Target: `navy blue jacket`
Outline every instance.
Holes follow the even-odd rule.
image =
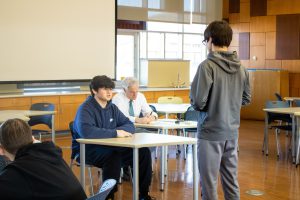
[[[111,103],[111,101],[108,102],[105,108],[102,108],[92,95],[87,98],[87,99],[79,108],[76,115],[73,126],[74,133],[73,142],[73,150],[79,152],[79,145],[75,139],[80,138],[90,139],[111,138],[117,137],[117,130],[123,130],[132,133],[136,132],[133,123],[119,110],[117,106]]]

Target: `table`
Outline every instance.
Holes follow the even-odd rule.
[[[182,114],[186,112],[189,106],[190,108],[191,104],[170,104],[154,103],[149,104],[152,105],[156,108],[157,112],[162,113],[163,113],[167,116],[165,117],[168,118],[168,115],[171,114]]]
[[[10,119],[12,119],[16,118],[21,119],[25,121],[29,121],[29,118],[23,115],[15,114],[10,114],[0,113],[0,123],[2,123]]]
[[[193,199],[198,200],[198,179],[197,156],[197,140],[193,138],[182,137],[176,136],[157,134],[149,133],[139,133],[132,136],[133,137],[119,138],[97,139],[76,139],[80,144],[80,181],[84,189],[85,187],[85,144],[91,144],[111,146],[124,147],[133,148],[133,199],[138,200],[139,194],[138,169],[139,171],[138,153],[138,149],[143,147],[166,146],[170,145],[191,144],[193,148]],[[161,162],[161,180],[163,180],[164,176],[162,169],[164,169],[164,162]],[[163,161],[163,152],[161,155]]]
[[[17,118],[25,119],[25,121],[29,121],[29,117],[34,116],[48,115],[52,115],[52,126],[51,128],[52,140],[55,144],[55,115],[56,111],[44,111],[26,110],[1,110],[0,112],[0,116],[5,116],[9,117],[5,120],[15,118]]]
[[[144,128],[148,128],[161,129],[163,134],[166,135],[168,135],[168,130],[171,129],[183,129],[184,135],[185,136],[186,136],[185,129],[190,128],[197,128],[197,122],[193,121],[180,121],[173,119],[159,119],[157,120],[152,122],[148,124],[144,124],[134,123],[135,127]],[[184,158],[186,158],[186,153],[184,150]],[[167,157],[167,149],[165,152]],[[167,167],[166,167],[165,171],[167,171]],[[177,121],[180,123],[175,123]],[[164,173],[167,174],[166,172]],[[165,165],[167,166],[167,164]]]
[[[278,108],[262,109],[266,112],[265,117],[265,125],[264,136],[265,140],[264,141],[264,151],[267,156],[268,154],[268,113],[273,113],[286,114],[290,114],[292,118],[292,150],[293,162],[298,162],[298,160],[295,160],[295,157],[299,157],[299,155],[295,155],[295,151],[296,147],[298,149],[299,144],[295,145],[295,140],[297,137],[296,131],[295,130],[297,126],[295,118],[295,113],[300,112],[300,107],[291,107],[287,108]]]
[[[283,99],[288,102],[289,102],[289,104],[292,108],[292,105],[293,101],[298,100],[300,100],[300,97],[284,97]]]

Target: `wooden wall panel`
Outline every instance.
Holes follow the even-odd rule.
[[[266,60],[265,67],[269,69],[275,69],[273,68],[280,69],[282,68],[282,61],[280,60]]]
[[[239,46],[239,33],[233,33],[232,40],[230,46]]]
[[[251,17],[250,20],[250,32],[272,32],[276,31],[276,16],[265,16],[263,17]]]
[[[289,72],[296,73],[300,73],[300,60],[282,60],[282,69],[288,70]]]
[[[300,1],[298,0],[268,0],[267,5],[267,14],[270,15],[291,14],[295,14],[300,13]]]
[[[249,50],[250,44],[249,46],[250,40],[250,36],[249,32],[245,32],[247,33],[239,33],[239,58],[243,60],[248,60],[250,56],[250,48]]]
[[[250,49],[250,66],[255,66],[257,68],[264,68],[265,66],[265,48],[266,50],[265,46],[251,46]],[[256,57],[256,60],[252,58]]]
[[[240,6],[240,22],[250,22],[250,3],[241,3]]]
[[[251,18],[253,16],[266,16],[267,14],[267,0],[250,0],[250,14]]]
[[[239,32],[250,32],[250,23],[240,23],[239,26]]]
[[[275,59],[276,57],[276,32],[267,32],[266,35],[266,59]]]
[[[240,13],[240,0],[229,0],[229,13]]]
[[[263,31],[263,33],[250,33],[250,46],[264,46],[266,43],[266,35]]]
[[[229,14],[229,23],[234,23],[232,24],[236,23],[239,23],[240,21],[240,14],[238,13],[231,13],[233,14]]]
[[[240,29],[240,24],[238,23],[233,23],[235,24],[230,23],[230,25],[232,29],[233,33],[237,33],[241,32],[239,31]]]
[[[300,57],[300,37],[299,39],[300,31],[300,14],[293,14],[291,15],[278,15],[277,17],[276,24],[277,28],[276,35],[276,59],[299,59]]]
[[[223,0],[222,16],[223,19],[225,19],[229,18],[229,0]]]

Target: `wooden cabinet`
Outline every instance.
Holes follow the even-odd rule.
[[[42,102],[54,103],[56,112],[55,119],[55,130],[69,130],[69,122],[74,120],[78,107],[85,101],[89,94],[76,94],[74,95],[66,95],[44,96],[20,97],[0,98],[0,110],[7,110],[11,109],[26,110],[30,109],[31,104],[36,103],[44,103]],[[160,96],[177,96],[183,98],[184,103],[189,103],[189,90],[166,90],[164,91],[142,91],[146,98],[148,103],[156,103]],[[50,130],[46,125],[38,125],[33,127],[35,129]]]
[[[251,100],[251,104],[242,108],[241,113],[241,118],[244,119],[260,120],[264,120],[265,114],[263,110],[265,106],[266,101],[271,100],[276,100],[275,93],[278,93],[285,97],[289,96],[289,75],[287,71],[275,70],[251,70],[249,72],[251,88],[251,94],[252,98]]]
[[[0,98],[0,110],[28,110],[30,108],[31,102],[31,97],[16,97],[14,98]]]
[[[148,103],[155,103],[155,101],[154,92],[152,91],[144,91],[141,93],[143,93]]]
[[[190,99],[189,96],[190,90],[175,90],[174,92],[174,96],[177,96],[182,98],[184,103],[190,103]]]
[[[60,96],[59,116],[59,130],[68,130],[69,128],[69,122],[73,121],[75,117],[78,108],[86,99],[86,95],[84,94],[82,95],[76,95]]]

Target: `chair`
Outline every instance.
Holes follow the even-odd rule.
[[[74,152],[72,148],[71,156],[71,160],[70,165],[71,171],[73,166],[74,165],[78,167],[80,166],[80,163],[77,161],[79,157],[79,154]],[[92,167],[94,166],[86,164],[85,166],[87,167],[90,181],[91,192],[93,196],[94,194],[93,184],[92,171]],[[73,123],[75,122],[71,121],[69,124],[69,128],[71,133],[72,139],[72,145],[73,147],[73,143],[75,138],[73,127]],[[98,171],[99,173],[101,172],[99,171]],[[100,170],[99,167],[98,169]]]
[[[283,99],[279,93],[275,93],[275,95],[277,99],[277,101],[283,101]]]
[[[183,103],[183,101],[181,97],[171,96],[163,96],[159,97],[157,102],[162,104],[166,104],[170,103],[175,104],[179,104]]]
[[[300,107],[300,100],[294,100],[294,103],[296,107]]]
[[[187,110],[184,115],[184,120],[187,121],[194,121],[198,122],[200,112],[195,110],[191,105]],[[194,133],[194,137],[198,136],[196,135],[197,131],[197,128],[186,128],[188,129],[184,129],[184,137],[188,137],[189,132],[190,133]],[[187,146],[183,149],[185,150],[184,155],[184,159],[186,159],[186,157],[188,145],[185,145]]]
[[[112,189],[113,189],[116,184],[116,180],[112,179],[107,179],[107,180],[103,182],[102,186],[100,187],[99,192],[95,195],[87,199],[88,200],[105,200],[108,195]]]
[[[280,130],[291,131],[292,131],[292,119],[289,114],[287,114],[271,113],[267,112],[268,118],[268,124],[270,124],[270,128],[272,129],[273,127],[275,130],[275,135],[277,152],[277,156],[279,159],[280,153],[280,145],[279,136]],[[268,108],[288,108],[289,106],[288,102],[280,101],[267,101],[265,107]],[[272,125],[272,122],[277,122],[277,124],[276,125]],[[263,148],[264,149],[265,142],[265,138],[264,137]],[[288,125],[282,125],[282,122],[284,122]]]
[[[29,125],[32,126],[43,124],[47,126],[48,126],[49,129],[52,129],[52,115],[43,115],[39,116],[31,116],[29,121],[28,122]],[[55,109],[55,108],[54,104],[48,103],[36,103],[31,105],[30,110],[43,111],[54,111]],[[41,140],[41,134],[43,133],[47,133],[50,131],[40,130],[32,130],[32,134],[35,135],[39,134],[39,140]]]

